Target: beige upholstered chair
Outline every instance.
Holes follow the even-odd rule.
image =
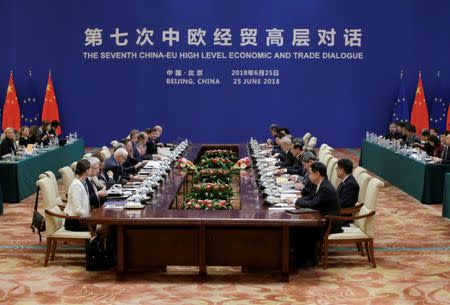
[[[322,143],[320,147],[319,148],[319,153],[326,148],[330,146],[329,145],[325,143]]]
[[[317,144],[317,138],[315,137],[311,137],[310,140],[309,140],[307,145],[305,145],[306,147],[310,149],[314,149],[316,144]]]
[[[365,203],[354,216],[348,217],[328,215],[324,217],[330,221],[324,239],[324,245],[323,268],[327,268],[328,250],[328,246],[331,244],[337,244],[350,243],[363,244],[365,247],[367,256],[374,269],[376,266],[374,255],[374,247],[373,243],[374,235],[374,217],[380,188],[384,186],[383,182],[376,178],[372,178],[369,183],[364,200]],[[354,224],[349,227],[343,227],[344,232],[340,233],[330,234],[332,222],[337,220],[353,220]]]
[[[73,171],[74,173],[76,168],[77,162],[76,160],[75,162],[73,162],[70,166],[70,167]]]
[[[58,241],[67,242],[75,242],[82,243],[91,238],[91,232],[77,232],[65,230],[64,225],[65,219],[77,219],[80,217],[75,217],[67,216],[56,203],[57,201],[57,195],[55,192],[51,179],[47,177],[44,177],[38,180],[37,185],[40,189],[43,199],[45,211],[44,216],[46,224],[47,247],[44,266],[47,266],[49,259],[53,261],[55,254]]]
[[[327,168],[327,175],[328,179],[331,179],[332,172],[335,171],[335,167],[337,166],[338,159],[334,157],[331,159],[326,166]]]
[[[65,193],[67,199],[68,192],[70,185],[75,178],[75,176],[74,171],[68,166],[66,166],[62,168],[57,171],[61,174],[64,188]]]
[[[38,179],[43,179],[41,178],[47,177],[51,180],[51,184],[53,188],[56,198],[56,203],[57,205],[62,207],[64,206],[66,201],[61,198],[59,192],[58,184],[55,176],[52,171],[46,171],[38,176]]]
[[[358,202],[362,202],[365,203],[364,201],[366,194],[367,187],[369,183],[369,182],[372,178],[369,174],[365,173],[363,173],[359,175],[357,179],[356,179],[359,186]]]
[[[331,173],[330,178],[329,178],[331,183],[336,190],[338,186],[341,181],[341,180],[338,176],[336,169],[336,166],[335,166]]]
[[[83,160],[84,159],[91,157],[92,157],[92,153],[87,153],[83,156]]]
[[[326,154],[323,158],[322,164],[323,163],[327,168],[328,164],[333,157],[329,152],[328,154]]]
[[[109,149],[107,148],[105,149],[104,147],[100,152],[103,157],[105,160],[109,158],[110,156],[111,158],[111,153]]]
[[[323,163],[324,159],[324,158],[327,154],[331,154],[332,152],[331,148],[328,147],[324,149],[318,153],[318,160]]]
[[[304,145],[307,146],[309,141],[311,137],[311,133],[307,132],[303,137]]]
[[[355,168],[354,167],[353,173],[352,173],[355,179],[357,180],[357,179],[361,173],[367,173],[367,170],[364,168],[359,166]]]

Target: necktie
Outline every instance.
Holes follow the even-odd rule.
[[[87,185],[87,183],[85,182],[83,182],[84,187],[88,196],[89,196],[89,191]]]
[[[442,153],[441,159],[444,160],[447,158],[448,149],[448,145],[447,147],[446,145]]]

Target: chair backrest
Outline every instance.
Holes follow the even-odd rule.
[[[367,187],[369,183],[369,182],[372,178],[369,174],[365,173],[361,173],[358,177],[359,178],[355,178],[359,186],[358,202],[362,202],[365,203],[364,201],[365,199]]]
[[[47,171],[37,177],[39,178],[37,179],[41,179],[44,177],[48,177],[51,181],[52,185],[56,198],[56,204],[59,205],[64,205],[59,193],[58,183],[57,182],[56,177],[52,171]]]
[[[307,146],[309,141],[311,137],[311,133],[307,132],[303,137],[304,145]]]
[[[304,146],[308,147],[306,148],[313,149],[317,143],[317,138],[315,137],[311,137],[310,140],[309,140],[307,145]]]
[[[47,177],[44,177],[38,180],[37,185],[39,188],[42,195],[43,200],[44,204],[44,209],[57,213],[61,214],[63,213],[59,207],[57,203],[57,197],[54,188],[53,183],[51,179]],[[44,212],[44,216],[46,225],[46,232],[47,236],[51,235],[64,225],[64,219],[56,217],[51,216]]]
[[[338,159],[334,157],[328,162],[327,167],[327,175],[328,179],[330,179],[333,171],[335,171],[335,167],[337,166]]]
[[[352,173],[355,179],[357,180],[360,174],[365,173],[367,173],[367,170],[364,168],[359,166],[355,168],[354,167],[353,173]]]
[[[69,189],[70,185],[75,178],[75,176],[74,171],[68,166],[66,166],[62,168],[57,171],[61,174],[64,187],[65,193],[67,196]]]
[[[324,160],[324,158],[327,154],[331,154],[331,149],[327,148],[323,149],[323,150],[319,152],[318,156],[318,160],[321,162],[325,161]]]
[[[329,147],[329,145],[325,143],[322,143],[319,149],[319,153],[324,149],[328,147]]]
[[[322,162],[327,168],[327,166],[329,162],[333,157],[330,153],[326,154],[325,155],[322,160],[323,160]]]
[[[332,170],[330,178],[329,178],[331,183],[336,190],[338,186],[341,181],[341,180],[338,176],[336,169],[335,171],[336,167],[336,165],[334,170]],[[337,166],[337,163],[336,164]]]
[[[384,183],[377,178],[372,178],[369,183],[367,190],[366,195],[363,206],[357,214],[358,215],[363,215],[371,212],[372,211],[376,211],[376,205],[380,188],[384,186]],[[368,217],[370,218],[365,218],[354,220],[354,224],[363,231],[370,237],[374,237],[374,217]]]
[[[78,162],[77,161],[73,162],[70,166],[70,168],[71,168],[73,172],[75,172],[76,166]]]
[[[100,152],[102,156],[105,160],[111,157],[111,153],[109,149],[107,147],[106,149],[102,149]]]
[[[364,200],[364,205],[370,210],[376,210],[376,205],[380,188],[384,187],[384,183],[380,180],[377,178],[372,178],[368,184]]]
[[[87,153],[83,156],[83,160],[84,159],[91,157],[92,157],[92,153]]]
[[[95,185],[98,190],[105,189],[106,189],[106,186],[104,182],[97,178],[99,177],[95,176],[90,178],[91,180]]]

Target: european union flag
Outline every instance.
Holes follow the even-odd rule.
[[[446,129],[447,103],[443,101],[442,92],[442,87],[441,83],[440,72],[438,72],[437,75],[434,96],[432,100],[430,119],[430,128],[437,128],[441,132],[445,131]]]
[[[400,83],[399,94],[397,98],[394,103],[392,119],[393,122],[400,121],[405,122],[409,121],[409,108],[408,103],[406,97],[406,86],[404,78],[404,74],[401,70]]]
[[[41,108],[39,103],[36,97],[36,92],[32,80],[32,76],[31,71],[29,71],[27,91],[25,97],[21,101],[21,125],[24,126],[40,125],[40,112]]]

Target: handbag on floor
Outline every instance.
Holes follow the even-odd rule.
[[[39,193],[39,186],[37,189],[35,203],[34,209],[32,217],[31,230],[32,228],[33,233],[37,230],[39,236],[39,240],[41,243],[42,239],[41,232],[45,231],[46,230],[45,223],[45,219],[41,213],[37,210]]]
[[[86,241],[86,270],[90,271],[109,270],[114,264],[114,253],[113,248],[111,244],[107,238],[102,237],[95,235],[94,237]]]

